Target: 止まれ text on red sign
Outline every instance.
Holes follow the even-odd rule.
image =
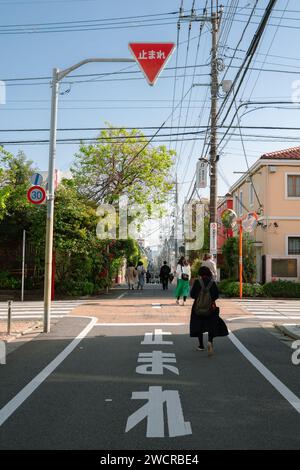
[[[175,43],[129,43],[129,48],[139,65],[147,80],[150,85],[154,85],[154,84],[173,52],[175,48]]]

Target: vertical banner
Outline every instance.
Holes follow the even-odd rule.
[[[197,188],[206,188],[208,184],[208,161],[205,159],[201,159],[197,161],[196,174],[196,184]]]
[[[210,223],[210,254],[216,256],[217,254],[217,223]]]

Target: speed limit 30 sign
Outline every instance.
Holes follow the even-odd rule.
[[[35,185],[30,188],[27,193],[27,197],[29,201],[30,202],[34,204],[41,204],[45,201],[46,197],[46,193],[43,187],[37,186]]]

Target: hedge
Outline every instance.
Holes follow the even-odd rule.
[[[248,297],[259,297],[263,296],[263,288],[264,287],[259,284],[257,284],[243,283],[243,296]],[[239,297],[240,287],[239,282],[234,281],[230,281],[226,283],[224,282],[221,288],[221,292],[225,294],[226,297]]]
[[[263,291],[265,296],[269,297],[282,298],[300,298],[300,283],[289,281],[280,280],[267,283],[263,286]]]
[[[257,284],[243,283],[243,296],[248,297],[262,297],[285,298],[300,298],[300,283],[293,282],[289,281],[278,280],[278,281],[269,282],[264,285]],[[239,297],[239,282],[230,280],[223,280],[218,284],[219,291],[227,297]]]

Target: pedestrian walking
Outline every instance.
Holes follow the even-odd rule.
[[[130,291],[130,289],[134,290],[134,285],[136,281],[137,273],[133,263],[131,262],[130,262],[126,270],[126,279],[128,284],[128,288]]]
[[[176,271],[177,280],[177,284],[175,292],[176,302],[176,304],[180,304],[180,298],[183,298],[182,303],[181,305],[185,305],[186,300],[189,293],[190,287],[189,283],[191,276],[191,269],[189,264],[185,259],[184,257],[181,257],[178,263]]]
[[[138,264],[136,269],[137,273],[138,284],[137,285],[137,290],[139,290],[139,287],[142,291],[145,283],[145,270],[142,262],[141,260]]]
[[[152,276],[151,275],[150,271],[148,269],[146,272],[146,282],[147,284],[150,283],[150,280]]]
[[[162,283],[163,289],[164,290],[168,290],[169,277],[170,275],[171,270],[169,266],[167,265],[167,261],[164,261],[163,265],[160,270],[160,282]]]
[[[192,308],[190,322],[190,337],[197,337],[199,341],[199,346],[196,348],[200,351],[204,351],[203,333],[208,332],[208,337],[207,349],[209,355],[213,355],[213,341],[215,337],[226,336],[229,334],[226,325],[219,315],[219,309],[216,305],[216,301],[219,297],[218,289],[211,272],[209,268],[205,266],[201,266],[199,270],[199,278],[194,281],[190,294],[194,301]]]
[[[201,266],[203,266],[209,268],[212,274],[212,277],[214,281],[217,281],[217,269],[216,264],[212,257],[213,256],[209,254],[205,254],[202,261]]]

